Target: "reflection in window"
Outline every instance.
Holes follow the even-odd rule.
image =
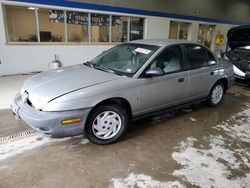
[[[134,40],[143,39],[143,33],[144,23],[144,19],[142,18],[137,18],[131,17],[130,20],[130,41]]]
[[[178,26],[179,26],[178,22],[175,22],[171,21],[170,23],[169,38],[170,39],[177,39],[178,37]]]
[[[215,58],[210,51],[207,50],[208,59],[208,63],[209,65],[213,65],[216,64],[216,59]]]
[[[64,41],[64,11],[59,10],[39,9],[38,12],[39,21],[39,25],[40,31],[39,30],[40,36],[40,41],[43,42],[60,42]]]
[[[189,27],[189,23],[180,23],[179,38],[180,39],[182,39],[187,40],[188,36]]]
[[[140,44],[126,43],[128,44],[124,44],[118,45],[105,52],[94,58],[94,59],[90,61],[95,64],[99,64],[114,71],[121,72],[119,73],[131,74],[129,75],[136,73],[143,64],[159,49],[159,46],[148,45]]]
[[[14,6],[10,6],[6,5],[5,7],[6,15],[6,21],[8,36],[8,42],[37,42],[37,36],[36,23],[35,12],[33,8],[25,7]]]
[[[92,38],[92,42],[109,42],[109,27],[110,17],[109,15],[97,14],[91,14],[91,26]]]
[[[170,24],[169,35],[169,39],[182,39],[187,40],[188,38],[188,34],[190,25],[189,23],[181,22],[171,21]]]
[[[68,41],[71,42],[88,42],[88,13],[78,12],[68,11],[66,12],[67,18],[67,25]]]
[[[200,24],[199,27],[197,42],[198,42],[208,47],[209,48],[211,47],[212,39],[215,26],[214,25],[210,25]]]
[[[208,66],[208,60],[207,53],[205,48],[197,45],[186,45],[187,57],[187,59],[190,65],[190,68],[193,69],[201,68],[207,66]]]
[[[160,56],[151,66],[151,68],[156,67],[157,67],[161,68],[164,72],[165,73],[169,73],[176,72],[181,70],[182,62],[183,61],[182,52],[180,46],[173,46],[175,47],[171,47],[164,51],[163,55]]]
[[[127,42],[127,29],[128,19],[127,17],[119,16],[112,16],[112,42]]]
[[[134,17],[129,17],[116,15],[94,14],[86,12],[82,12],[59,10],[44,8],[3,5],[4,9],[4,14],[6,29],[6,37],[8,42],[90,42],[94,43],[99,42],[126,42],[132,40],[143,39],[144,31],[144,18]]]

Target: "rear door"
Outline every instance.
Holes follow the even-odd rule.
[[[215,58],[211,52],[204,47],[197,44],[185,44],[185,56],[189,67],[188,84],[187,98],[190,99],[202,98],[207,96],[214,83],[217,81],[218,77],[218,66]]]
[[[176,45],[167,48],[159,57],[155,59],[145,71],[151,68],[155,67],[159,67],[164,71],[164,75],[161,76],[148,78],[144,77],[142,83],[142,110],[148,112],[152,111],[180,103],[186,99],[188,80],[188,71],[185,70],[185,67],[182,49],[180,45]]]

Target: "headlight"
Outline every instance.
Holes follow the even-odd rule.
[[[25,90],[25,88],[23,86],[20,93],[21,95],[24,94]]]
[[[245,77],[245,73],[238,68],[234,65],[233,64],[234,73],[239,76],[244,77]]]
[[[32,104],[35,109],[42,109],[45,105],[47,102],[35,97],[31,95],[29,95],[29,100]]]

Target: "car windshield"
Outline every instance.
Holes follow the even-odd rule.
[[[89,62],[88,63],[92,64],[94,68],[98,68],[108,72],[108,70],[117,74],[119,74],[129,76],[133,76],[146,61],[159,49],[159,46],[148,45],[142,44],[127,43],[125,44],[118,45],[105,52],[104,52]]]

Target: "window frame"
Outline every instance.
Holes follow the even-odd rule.
[[[90,40],[90,27],[89,29],[90,25],[90,14],[89,12],[85,12],[76,10],[74,11],[68,10],[64,10],[64,16],[65,22],[64,20],[65,28],[64,26],[65,32],[65,42],[68,43],[88,43]],[[69,29],[70,23],[68,23],[67,11],[68,12],[74,12],[83,13],[87,14],[88,18],[87,33],[87,41],[82,41],[78,42],[72,41],[74,42],[70,41],[69,40],[69,32],[70,34],[68,27]],[[81,25],[80,23],[79,25]]]
[[[183,22],[185,21],[182,21],[170,20],[169,29],[169,34],[168,39],[179,40],[184,40],[188,41],[189,39],[190,33],[190,29],[192,25],[192,23],[187,21]],[[185,39],[180,39],[180,36],[181,24],[187,24],[188,26],[187,38]],[[173,23],[177,23],[177,33],[176,38],[170,38],[171,22]]]
[[[64,24],[68,24],[65,22],[67,19],[68,18],[64,16],[67,16],[65,15],[66,11],[58,9],[41,8],[35,8],[35,14],[37,30],[38,42],[39,43],[55,43],[59,44],[62,43],[66,43],[68,40],[68,30],[66,31],[67,26]],[[41,39],[41,32],[43,32],[42,25],[41,19],[42,17],[43,11],[49,11],[50,13],[50,10],[60,11],[62,12],[64,17],[63,18],[63,30],[62,41],[43,41]],[[50,30],[51,36],[51,40],[53,36],[51,31]]]
[[[121,15],[110,15],[110,43],[120,43],[129,42],[130,40],[129,34],[130,28],[130,18],[129,16]],[[116,17],[114,16],[126,17],[127,19],[127,24],[126,28],[127,26],[126,33],[126,41],[122,42],[112,42],[113,40],[113,31],[114,27],[113,29],[114,26],[112,25],[113,23],[113,17]]]
[[[157,55],[147,66],[143,71],[139,77],[137,78],[147,78],[145,74],[146,74],[146,71],[148,71],[153,63],[159,59],[163,56],[164,56],[164,55],[168,49],[176,46],[180,46],[179,47],[181,51],[182,57],[181,70],[171,72],[167,73],[163,72],[165,73],[161,76],[164,76],[169,75],[181,72],[187,71],[188,69],[185,59],[185,55],[184,50],[182,44],[172,44],[168,46],[167,46],[163,49]]]
[[[150,56],[152,56],[156,53],[157,53],[157,52],[160,48],[159,46],[151,44],[147,44],[133,43],[122,43],[120,44],[119,44],[111,48],[106,51],[105,51],[94,58],[94,59],[99,58],[104,52],[104,55],[108,53],[118,46],[129,45],[133,46],[140,45],[139,49],[140,48],[143,48],[147,46],[152,46],[153,48],[157,48],[155,52]],[[133,73],[126,73],[116,70],[112,70],[122,75],[124,74],[125,75],[129,77],[133,77],[142,67],[148,60],[148,59]],[[91,62],[93,60],[92,58]],[[148,57],[150,58],[152,57],[150,57]]]
[[[215,30],[216,26],[215,24],[211,24],[207,23],[208,24],[199,23],[198,32],[198,33],[200,32],[200,28],[201,30],[203,26],[204,28],[204,34],[201,38],[202,40],[203,41],[199,42],[199,34],[197,36],[197,40],[196,38],[197,43],[198,43],[207,47],[207,48],[211,48],[211,46],[212,46],[214,42],[213,43],[213,39],[215,35]],[[209,46],[206,46],[206,37],[207,33],[210,28],[212,28],[211,42],[210,42]]]
[[[34,12],[35,24],[34,26],[36,31],[35,33],[37,38],[37,41],[26,41],[28,42],[22,41],[10,41],[10,35],[7,20],[7,12],[6,8],[7,6],[12,8],[15,7],[25,8],[29,8],[29,6],[27,5],[10,4],[9,4],[4,2],[1,6],[3,14],[3,23],[5,34],[6,45],[7,44],[36,44],[40,41],[38,33],[39,33],[38,29],[37,20],[38,17],[37,12],[37,8],[30,10]]]
[[[207,54],[209,60],[210,59],[209,54],[209,52],[215,61],[215,64],[210,64],[207,66],[213,66],[217,64],[217,59],[213,53],[207,48],[206,49]]]
[[[188,70],[193,70],[200,69],[213,66],[217,65],[217,60],[212,52],[206,47],[199,44],[196,44],[189,43],[185,44],[182,44],[184,52],[185,60]],[[202,48],[204,51],[205,49],[206,54],[207,64],[208,65],[197,68],[191,68],[191,64],[188,59],[187,46],[198,46]],[[210,64],[208,63],[209,57],[208,53],[209,51],[215,60],[215,64]]]
[[[128,23],[129,21],[129,28],[128,33],[129,31],[128,35],[129,35],[129,40],[127,41],[132,41],[130,39],[133,37],[131,37],[133,33],[131,32],[132,30],[131,31],[132,25],[133,20],[130,19],[133,18],[131,19],[136,18],[143,19],[143,24],[142,29],[143,27],[142,35],[142,39],[146,38],[145,37],[145,18],[141,17],[130,16],[129,19]],[[133,39],[136,40],[141,40],[139,39]]]
[[[88,11],[71,8],[65,8],[46,6],[40,6],[25,4],[21,4],[10,2],[2,2],[3,16],[5,33],[6,45],[81,45],[85,44],[92,45],[106,45],[111,44],[109,45],[119,44],[131,41],[129,35],[131,27],[130,26],[130,22],[131,18],[142,18],[143,20],[143,40],[146,36],[144,35],[146,27],[145,22],[147,18],[144,16],[136,16],[124,14],[109,14],[105,12],[93,11]],[[59,10],[64,12],[64,16],[66,15],[67,11],[72,12],[78,12],[87,13],[89,17],[88,30],[88,42],[69,42],[68,39],[68,30],[66,18],[66,16],[64,20],[64,31],[63,42],[42,42],[38,39],[40,39],[39,30],[40,30],[39,26],[40,24],[38,12],[39,8],[40,9]],[[9,38],[6,13],[6,6],[17,6],[27,8],[31,7],[35,9],[35,13],[36,13],[35,17],[36,21],[35,26],[37,30],[37,33],[36,33],[38,40],[37,42],[26,42],[10,41]],[[110,17],[109,32],[109,41],[107,42],[93,42],[91,41],[92,37],[91,24],[91,14],[100,14],[107,15]],[[116,16],[127,17],[127,40],[123,42],[112,42],[112,16]]]

